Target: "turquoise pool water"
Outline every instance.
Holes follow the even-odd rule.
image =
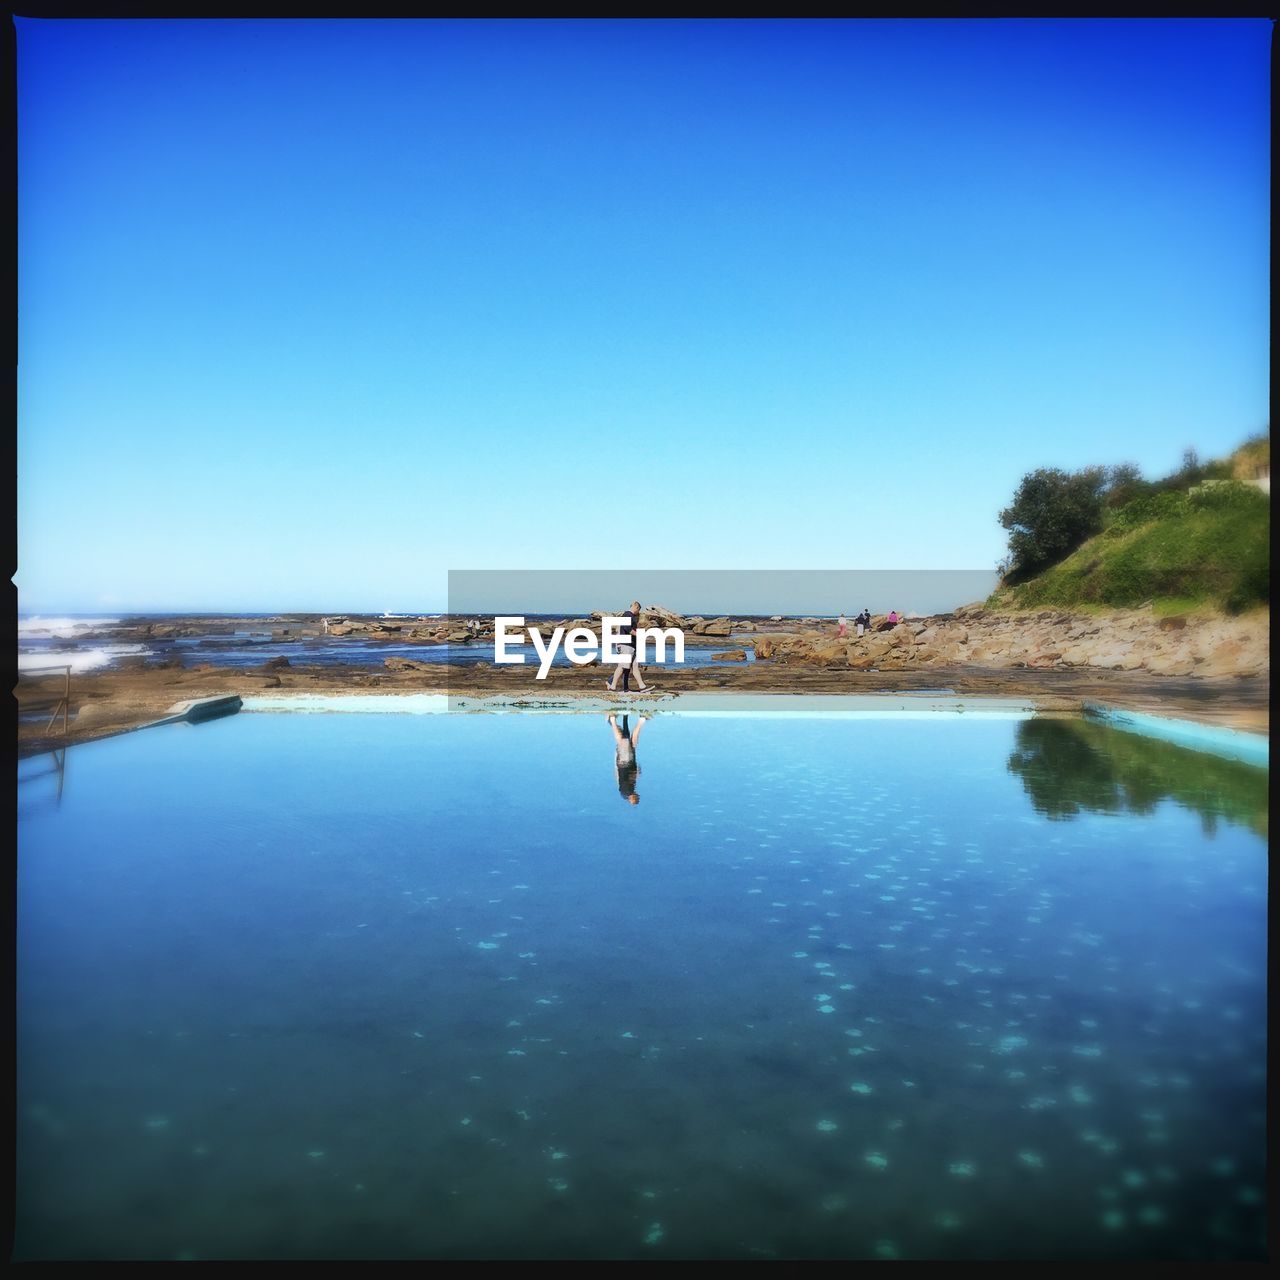
[[[419,1257],[1264,1257],[1266,772],[1090,723],[654,718],[637,744],[639,804],[625,804],[604,717],[280,715],[149,731],[69,751],[60,802],[49,777],[20,786],[16,1258]]]

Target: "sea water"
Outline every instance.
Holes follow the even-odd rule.
[[[603,716],[244,716],[73,747],[60,774],[19,786],[16,1258],[527,1258],[1264,1257],[1266,772],[1081,721],[652,719],[638,739],[634,805],[616,773],[614,732]]]
[[[458,643],[430,644],[359,637],[293,636],[282,634],[280,620],[264,615],[262,629],[249,627],[174,638],[149,638],[146,643],[111,639],[121,628],[122,619],[93,616],[52,617],[35,615],[18,620],[19,670],[58,670],[68,665],[74,674],[113,667],[132,660],[146,659],[191,667],[206,664],[216,667],[253,668],[277,658],[287,658],[293,666],[356,666],[382,669],[387,658],[404,658],[421,662],[458,666],[493,665],[495,653],[493,639]],[[738,637],[725,637],[715,645],[688,645],[682,666],[692,668],[754,663],[754,650]],[[522,656],[526,666],[536,668],[541,660],[532,644],[508,645],[509,654]],[[551,664],[558,668],[571,665],[562,648],[557,650]],[[718,652],[740,650],[746,656],[729,660],[715,656]],[[551,625],[551,619],[530,617],[530,624]],[[613,675],[613,664],[601,669],[601,677]],[[644,663],[646,668],[676,665]]]

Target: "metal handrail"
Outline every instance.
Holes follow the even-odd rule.
[[[50,732],[60,712],[62,716],[62,737],[66,737],[68,733],[69,704],[71,664],[56,664],[43,667],[29,667],[18,670],[19,680],[28,675],[47,673],[62,671],[65,677],[64,689],[62,695],[55,699],[40,699],[26,703],[29,708],[42,710],[46,707],[53,707],[45,732]]]

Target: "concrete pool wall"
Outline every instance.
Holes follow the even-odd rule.
[[[969,714],[985,718],[1024,719],[1036,714],[1036,706],[1026,698],[979,698],[913,694],[887,695],[722,694],[681,693],[650,698],[634,697],[625,702],[596,697],[464,697],[441,694],[369,695],[298,695],[250,697],[243,700],[246,711],[338,712],[376,714],[440,714],[451,713],[520,714],[603,714],[607,712],[729,718],[779,715],[793,719],[824,718],[865,719],[909,718],[921,719],[950,714]]]
[[[1084,713],[1088,718],[1102,721],[1117,729],[1159,739],[1192,749],[1206,752],[1265,768],[1269,767],[1269,736],[1223,727],[1206,725],[1191,721],[1140,713],[1102,703],[1085,702]]]

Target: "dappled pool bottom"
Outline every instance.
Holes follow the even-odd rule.
[[[1264,1255],[1266,774],[1104,728],[1060,722],[652,720],[638,744],[640,804],[624,803],[609,725],[593,716],[250,716],[154,731],[71,751],[61,798],[20,788],[17,1258],[417,1257],[1260,1257]]]

